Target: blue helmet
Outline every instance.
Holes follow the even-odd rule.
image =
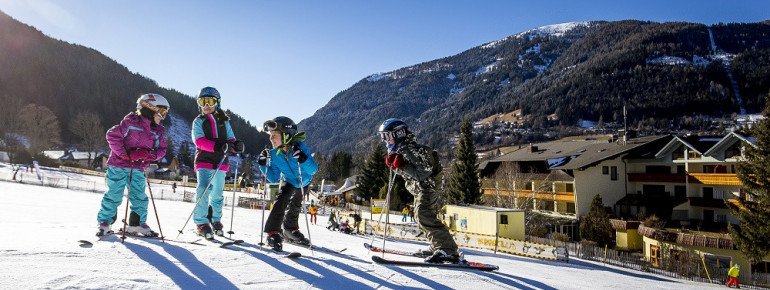
[[[221,100],[220,94],[216,88],[210,87],[205,87],[201,89],[201,90],[198,96],[198,104],[201,108],[205,105],[213,106],[218,109],[220,108]],[[216,101],[211,100],[212,97]]]
[[[405,122],[398,118],[391,118],[386,120],[379,126],[378,131],[384,142],[393,137],[397,143],[401,142],[408,136],[409,132],[408,127]]]

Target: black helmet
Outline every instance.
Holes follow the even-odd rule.
[[[198,96],[197,95],[198,103],[199,107],[203,107],[208,104],[208,105],[213,106],[218,109],[221,102],[221,98],[220,94],[216,88],[210,87],[205,87],[201,89],[201,90]],[[213,100],[210,98],[214,98]]]
[[[400,142],[406,138],[409,133],[408,127],[405,122],[400,119],[396,118],[391,118],[384,121],[379,127],[378,131],[383,141],[387,141],[388,139],[393,138],[398,142]]]
[[[297,133],[297,126],[292,119],[284,116],[279,116],[271,120],[266,121],[263,125],[264,132],[274,131],[278,131],[282,133],[282,139],[284,143],[293,136]]]

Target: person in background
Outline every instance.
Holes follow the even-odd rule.
[[[150,164],[162,158],[166,153],[167,145],[165,136],[165,129],[160,123],[166,116],[170,107],[169,103],[163,96],[156,94],[144,94],[136,100],[136,111],[127,114],[119,124],[114,126],[107,131],[106,138],[111,151],[107,164],[106,178],[108,189],[104,194],[97,217],[98,227],[97,236],[112,234],[111,224],[117,220],[117,208],[122,203],[123,191],[128,186],[129,190],[128,197],[131,207],[131,212],[126,230],[127,233],[153,237],[159,236],[146,224],[148,201],[145,191],[145,178],[144,171]]]
[[[731,267],[728,272],[729,280],[726,285],[728,287],[732,287],[730,286],[734,284],[736,288],[740,288],[739,281],[740,269],[740,265],[736,263],[736,264]]]
[[[410,211],[408,207],[409,206],[404,206],[404,207],[401,212],[402,212],[402,222],[406,222]]]
[[[360,214],[356,212],[351,215],[354,221],[353,227],[355,228],[355,229],[357,235],[360,231],[360,225],[362,221],[362,218]]]
[[[328,222],[327,229],[332,230],[332,231],[337,230],[339,225],[338,224],[336,219],[336,215],[334,210],[332,210],[329,217]]]
[[[311,204],[308,209],[308,213],[310,214],[310,222],[314,224],[317,224],[317,217],[318,209],[316,205],[315,205],[313,201],[311,201]]]

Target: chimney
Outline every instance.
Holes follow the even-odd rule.
[[[536,152],[538,151],[538,147],[533,145],[534,144],[530,143],[530,152]]]

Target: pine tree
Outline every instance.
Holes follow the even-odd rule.
[[[173,141],[173,140],[170,135],[168,137],[167,135],[166,141],[167,149],[165,157],[167,161],[167,162],[171,162],[176,155],[174,146]]]
[[[477,157],[472,140],[472,134],[470,121],[465,119],[461,127],[461,131],[459,143],[455,153],[456,159],[453,164],[452,169],[452,174],[450,178],[447,202],[451,204],[454,203],[476,204],[480,201],[481,193],[481,189],[477,164]]]
[[[192,168],[193,164],[192,156],[190,151],[189,144],[188,142],[183,142],[179,149],[178,158],[179,162],[182,164]]]
[[[745,146],[745,156],[738,164],[737,175],[742,184],[743,193],[747,197],[737,199],[737,205],[727,202],[728,206],[740,222],[738,226],[729,225],[729,232],[738,249],[754,263],[759,262],[770,253],[770,214],[770,171],[770,117],[770,101],[762,114],[766,117],[753,128],[753,135],[756,139],[755,147],[750,145]]]
[[[362,171],[362,173],[358,180],[357,195],[366,200],[368,200],[378,195],[379,191],[388,181],[388,169],[384,162],[385,156],[385,152],[382,145],[378,143],[373,143]]]
[[[583,239],[596,242],[599,246],[603,246],[611,244],[612,242],[613,229],[609,221],[609,217],[605,210],[601,196],[598,193],[593,200],[589,212],[580,221],[580,226],[579,231],[581,239]]]

